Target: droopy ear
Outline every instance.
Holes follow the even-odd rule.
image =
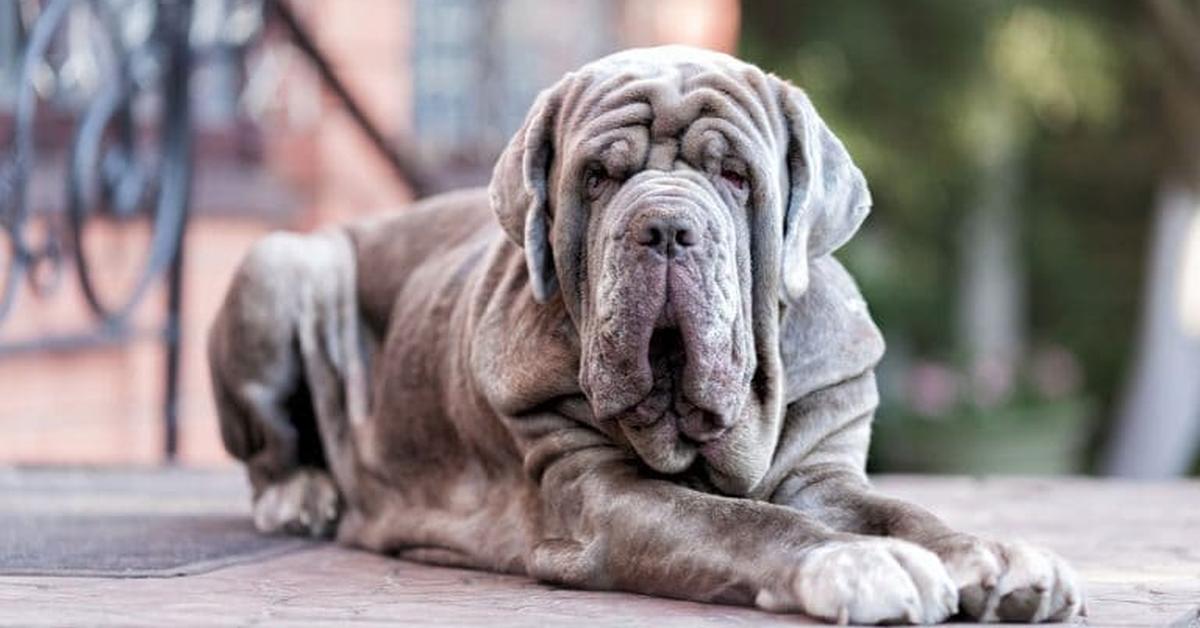
[[[782,267],[781,274],[784,299],[795,302],[808,288],[809,275],[808,270],[809,260],[831,253],[844,244],[857,230],[870,211],[871,198],[864,176],[854,164],[844,146],[819,116],[807,96],[799,88],[777,78],[781,109],[789,134],[787,154],[788,191],[784,217]]]
[[[549,236],[550,210],[548,198],[548,181],[553,150],[553,124],[562,100],[556,86],[542,92],[536,100],[521,128],[515,134],[501,155],[494,169],[489,188],[489,196],[492,207],[509,238],[524,250],[533,295],[538,302],[545,303],[553,296],[557,288],[557,280]]]

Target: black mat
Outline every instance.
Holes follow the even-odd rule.
[[[145,577],[187,575],[264,558],[303,547],[306,543],[302,539],[258,534],[247,517],[223,515],[121,515],[100,516],[58,515],[19,516],[0,515],[0,575],[116,576]]]
[[[230,565],[254,561],[311,546],[311,542],[296,537],[263,535],[255,532],[248,513],[249,501],[243,478],[234,473],[173,470],[26,469],[0,469],[0,575],[140,577],[162,577],[195,574]]]

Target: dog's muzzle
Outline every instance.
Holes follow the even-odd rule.
[[[607,210],[605,246],[598,254],[601,262],[595,295],[597,324],[586,339],[581,382],[599,420],[615,419],[638,454],[657,472],[677,472],[687,468],[706,445],[720,439],[735,421],[747,392],[753,365],[752,343],[740,300],[731,219],[712,189],[690,179],[662,175],[619,192]]]

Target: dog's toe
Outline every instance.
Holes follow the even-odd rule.
[[[313,537],[329,537],[335,532],[340,509],[337,489],[328,473],[310,470],[299,470],[282,482],[267,486],[254,501],[253,516],[256,529],[268,533],[282,532]]]
[[[894,539],[877,538],[852,541],[831,542],[808,551],[797,568],[789,586],[762,590],[756,601],[759,607],[775,611],[799,611],[830,621],[859,624],[932,623],[946,619],[957,606],[957,593],[952,581],[935,555],[913,544]]]
[[[1083,595],[1073,570],[1056,554],[1022,543],[1000,543],[964,536],[938,552],[959,589],[960,612],[970,618],[982,621],[1009,621],[1026,622],[1059,621],[1071,618],[1080,612],[1083,601]]]

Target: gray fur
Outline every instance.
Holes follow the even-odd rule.
[[[586,65],[543,93],[498,163],[489,189],[433,198],[403,213],[308,236],[276,235],[258,245],[243,264],[211,334],[210,355],[225,444],[249,469],[262,528],[319,532],[328,528],[331,499],[319,474],[328,474],[338,493],[337,539],[345,543],[419,560],[512,572],[578,587],[621,590],[806,613],[831,620],[935,622],[961,609],[979,619],[1058,620],[1077,613],[1083,600],[1070,569],[1049,552],[957,534],[921,508],[872,493],[863,470],[877,398],[873,372],[884,346],[852,279],[831,255],[860,226],[871,201],[860,171],[799,89],[731,57],[688,47],[630,50]]]

